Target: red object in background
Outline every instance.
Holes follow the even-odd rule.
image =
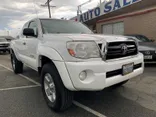
[[[78,21],[77,17],[75,20],[76,21]]]

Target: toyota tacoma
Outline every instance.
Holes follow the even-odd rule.
[[[18,39],[11,42],[11,60],[13,71],[17,74],[23,72],[23,66],[24,64],[31,68],[35,70],[39,73],[41,80],[43,94],[46,101],[49,107],[56,111],[62,111],[66,109],[71,106],[73,99],[73,91],[99,91],[104,89],[104,88],[119,84],[121,85],[126,82],[130,79],[135,77],[143,73],[144,67],[143,54],[139,53],[138,50],[137,43],[123,36],[117,36],[93,34],[91,30],[81,23],[73,21],[66,20],[52,19],[43,19],[37,18],[27,22],[23,27]]]

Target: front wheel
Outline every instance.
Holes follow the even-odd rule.
[[[42,81],[42,89],[44,97],[49,107],[55,111],[63,111],[72,105],[73,97],[73,92],[68,90],[68,89],[65,88],[62,82],[59,74],[57,70],[53,64],[51,63],[47,64],[45,64],[42,69],[41,75]]]
[[[11,56],[11,62],[13,70],[15,74],[22,73],[23,71],[23,63],[17,59],[14,53],[12,51]]]

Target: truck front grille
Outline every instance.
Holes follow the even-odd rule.
[[[10,45],[8,44],[0,44],[0,47],[8,47]]]
[[[136,55],[138,52],[137,46],[135,42],[131,41],[128,41],[124,42],[112,42],[108,43],[107,47],[106,60],[115,59],[124,57]]]

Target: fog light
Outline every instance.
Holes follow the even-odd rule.
[[[87,76],[87,75],[86,71],[82,71],[79,75],[80,80],[85,80]]]

